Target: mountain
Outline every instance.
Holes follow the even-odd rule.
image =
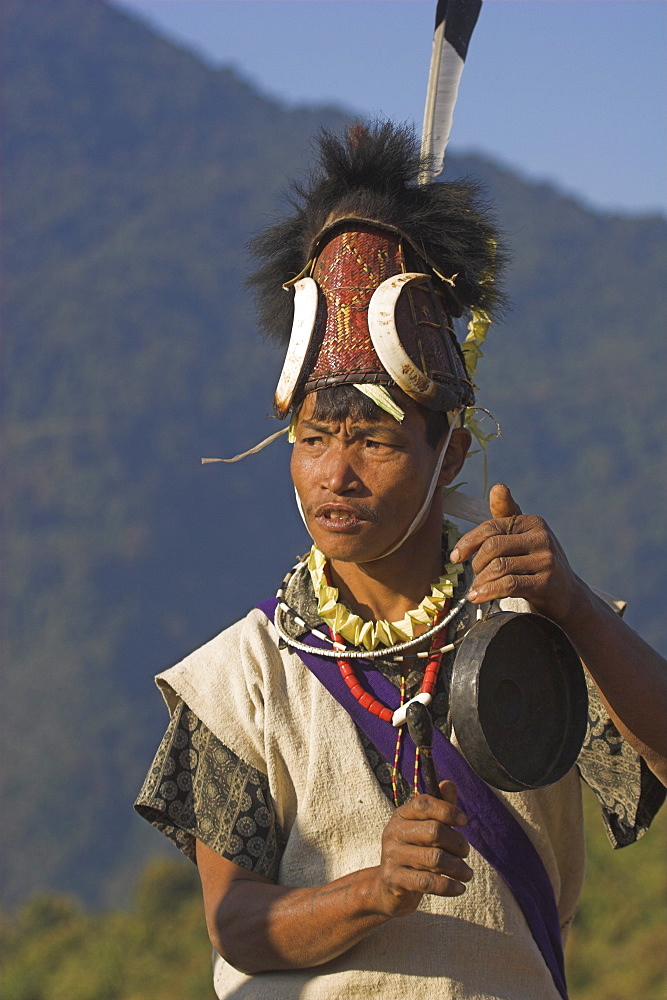
[[[253,307],[244,288],[247,239],[279,211],[286,178],[307,170],[312,136],[321,124],[341,129],[346,116],[335,109],[287,108],[257,93],[229,70],[213,70],[116,8],[97,0],[3,0],[4,203],[4,274],[5,578],[4,783],[5,903],[11,906],[40,889],[68,890],[95,904],[123,903],[140,864],[163,847],[159,837],[132,814],[131,804],[167,719],[151,676],[189,652],[275,589],[307,539],[294,510],[284,442],[233,466],[199,466],[199,456],[233,456],[276,428],[267,414],[282,358],[256,335]],[[501,422],[504,436],[489,448],[491,476],[509,482],[524,508],[546,513],[587,580],[630,601],[629,621],[667,649],[660,595],[665,590],[665,528],[659,501],[667,438],[663,408],[666,224],[662,217],[618,218],[591,211],[551,188],[528,182],[491,162],[450,155],[450,174],[477,174],[487,185],[517,253],[511,277],[512,314],[492,334],[479,376],[481,401]]]

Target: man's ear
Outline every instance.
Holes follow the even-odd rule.
[[[437,486],[442,487],[450,485],[461,469],[463,465],[471,443],[471,434],[467,428],[454,428],[451,437],[438,479]]]

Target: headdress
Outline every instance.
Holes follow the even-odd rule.
[[[253,240],[252,249],[261,266],[249,281],[258,298],[261,324],[267,333],[288,347],[274,402],[276,415],[283,418],[311,391],[340,384],[353,384],[399,420],[403,416],[386,389],[394,385],[428,409],[459,412],[475,403],[471,376],[495,306],[500,302],[498,275],[503,260],[494,223],[472,182],[437,184],[433,179],[441,172],[467,49],[481,6],[481,0],[438,0],[420,150],[410,129],[385,122],[368,128],[357,124],[342,140],[323,130],[319,137],[319,166],[307,186],[294,185],[291,216]],[[452,322],[467,311],[471,320],[467,349],[460,348]],[[470,371],[465,368],[464,353],[470,358]],[[283,290],[290,290],[292,302],[287,302]]]
[[[392,401],[386,389],[395,385],[415,401],[432,410],[457,411],[474,404],[474,390],[454,328],[454,319],[472,310],[489,315],[502,299],[494,275],[502,262],[498,232],[473,182],[417,183],[426,166],[411,128],[384,122],[369,127],[355,126],[341,139],[324,130],[319,137],[319,166],[308,185],[294,187],[292,215],[257,237],[250,246],[261,265],[249,281],[258,299],[261,325],[266,333],[288,347],[275,398],[276,415],[282,417],[299,405],[308,392],[334,385],[354,384],[391,413]]]
[[[354,126],[342,139],[323,129],[318,140],[318,165],[307,184],[293,184],[290,215],[252,240],[251,249],[260,266],[248,281],[257,299],[261,329],[288,349],[273,403],[277,417],[293,416],[308,392],[341,384],[352,384],[400,422],[405,414],[389,390],[396,386],[427,409],[465,415],[467,424],[483,446],[494,435],[481,433],[474,416],[474,376],[488,328],[503,302],[499,278],[506,259],[492,215],[473,181],[437,183],[433,179],[441,172],[468,44],[481,7],[481,0],[438,0],[421,147],[410,128],[385,122]],[[456,516],[478,520],[489,514],[483,503],[468,498],[448,509]],[[258,451],[287,431],[287,427],[234,458],[201,460],[234,462]],[[468,316],[467,335],[461,345],[456,337],[456,320]]]

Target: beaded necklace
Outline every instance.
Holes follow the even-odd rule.
[[[329,578],[327,557],[314,545],[307,557],[307,565],[318,602],[318,613],[331,629],[353,645],[362,647],[369,651],[381,646],[387,646],[419,638],[418,632],[424,625],[431,626],[438,618],[445,607],[449,607],[459,575],[463,572],[463,565],[446,563],[444,572],[436,582],[431,584],[430,593],[425,596],[417,608],[408,611],[400,621],[392,622],[385,620],[365,621],[339,601],[339,592]],[[449,535],[453,533],[453,526],[447,525]]]
[[[446,643],[446,628],[462,610],[468,599],[464,596],[452,607],[451,597],[446,597],[439,608],[434,608],[435,614],[427,617],[434,623],[424,633],[406,641],[393,644],[389,641],[388,648],[350,649],[345,646],[342,635],[329,623],[327,627],[328,634],[307,624],[285,601],[287,587],[292,574],[303,568],[313,569],[313,562],[308,556],[299,561],[283,582],[276,595],[278,599],[274,620],[275,626],[281,638],[288,646],[313,654],[336,660],[345,684],[358,702],[369,711],[397,729],[397,738],[392,771],[392,789],[394,804],[399,806],[398,779],[400,751],[407,708],[414,700],[426,705],[431,703],[443,654],[454,649],[454,643]],[[403,654],[431,639],[431,650],[416,652],[414,656],[428,659],[419,693],[406,702],[406,679],[404,674],[401,679],[399,708],[393,712],[363,689],[351,662],[355,659],[391,659],[396,663],[404,660]],[[302,643],[287,633],[281,624],[280,615],[288,613],[295,623],[319,638],[331,643],[333,648],[328,650]],[[416,747],[413,782],[414,794],[418,793],[419,751]],[[322,559],[320,584],[328,587]],[[452,581],[438,581],[439,585],[453,583],[461,570],[457,567]],[[319,588],[315,587],[316,596]]]
[[[391,778],[394,806],[399,806],[398,785],[398,776],[401,742],[408,706],[414,702],[420,702],[427,707],[431,703],[436,684],[443,653],[454,649],[454,643],[445,644],[446,633],[443,631],[436,634],[432,643],[419,693],[406,702],[405,698],[406,688],[405,674],[401,676],[400,706],[394,712],[364,689],[350,661],[342,657],[336,661],[346,686],[359,704],[372,714],[398,729]],[[419,747],[416,747],[413,780],[414,795],[418,793],[419,759]],[[452,602],[448,600],[443,610],[437,617],[435,624],[440,624]],[[342,637],[329,628],[334,645],[342,645]]]
[[[404,653],[427,659],[429,652],[411,653],[417,647],[424,646],[429,639],[434,640],[463,609],[467,601],[465,595],[451,608],[454,589],[463,570],[462,565],[445,562],[445,572],[436,583],[431,585],[431,592],[415,610],[408,611],[401,622],[366,622],[338,601],[338,589],[331,586],[326,574],[326,558],[314,544],[309,553],[297,562],[286,576],[276,594],[278,602],[274,617],[274,625],[282,641],[292,648],[335,660],[343,651],[348,659],[387,659],[402,660]],[[304,570],[309,572],[318,604],[318,615],[329,627],[326,633],[306,623],[286,602],[287,590],[293,574]],[[305,644],[292,637],[283,625],[283,615],[289,615],[296,625],[328,643],[332,642],[333,650],[327,650]],[[443,526],[450,549],[459,537],[459,531],[453,523],[445,519]],[[361,646],[361,649],[347,649],[341,639],[332,639],[333,632],[343,637],[354,646]],[[425,632],[415,636],[415,631],[424,625],[430,626]]]
[[[446,633],[443,632],[436,634],[430,649],[419,693],[406,704],[402,698],[400,707],[393,711],[365,691],[349,659],[341,656],[336,662],[347,687],[358,702],[371,713],[398,728],[404,725],[406,718],[406,708],[414,701],[418,701],[427,706],[431,703],[442,658],[443,653],[454,649],[454,643],[445,644]],[[330,629],[332,639],[338,646],[342,645],[340,636]],[[445,608],[435,621],[437,625],[444,617],[451,602],[447,602]]]

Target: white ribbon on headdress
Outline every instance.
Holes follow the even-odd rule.
[[[274,433],[244,452],[230,458],[204,457],[201,458],[201,464],[208,464],[221,462],[224,463],[234,463],[241,460],[249,455],[254,454],[260,451],[284,434],[288,434],[291,424]]]

